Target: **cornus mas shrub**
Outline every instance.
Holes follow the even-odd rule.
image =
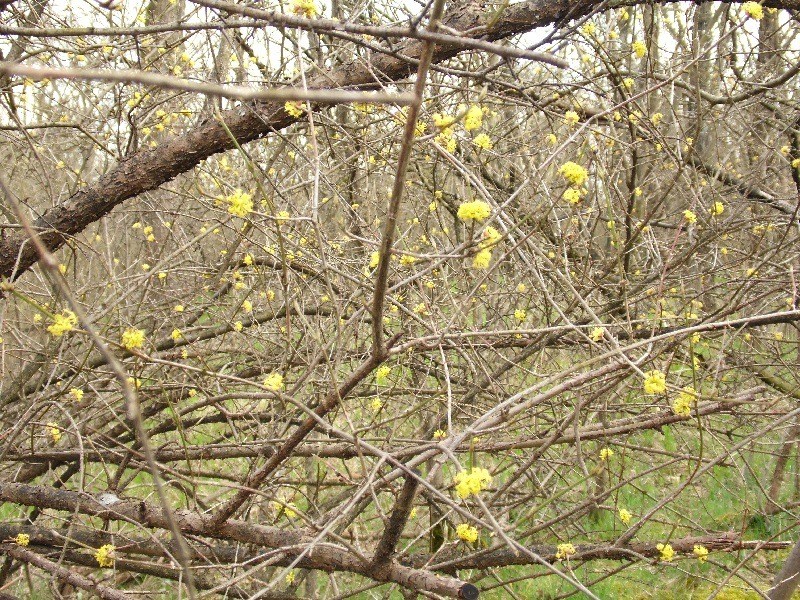
[[[0,464],[0,587],[15,598],[287,598],[790,598],[797,582],[798,433],[798,200],[800,196],[797,1],[613,4],[591,0],[476,3],[236,2],[221,0],[36,3],[0,0],[0,149],[5,167],[0,176]]]

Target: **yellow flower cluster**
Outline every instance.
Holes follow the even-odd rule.
[[[474,467],[469,471],[461,471],[457,473],[454,479],[456,484],[455,489],[457,494],[460,498],[465,499],[472,495],[476,495],[489,486],[493,478],[486,469],[479,467]]]
[[[599,453],[599,457],[601,461],[606,461],[610,459],[614,454],[613,450],[609,448],[602,448]]]
[[[59,442],[62,436],[62,431],[58,424],[53,422],[47,423],[48,432],[54,444]]]
[[[121,345],[128,350],[132,350],[140,348],[143,346],[145,339],[145,335],[144,331],[139,329],[130,327],[124,331],[121,337]]]
[[[687,417],[691,415],[691,410],[697,399],[697,393],[692,386],[685,386],[681,391],[673,402],[672,407],[674,413],[679,416]]]
[[[454,136],[454,131],[453,126],[455,122],[455,117],[445,114],[435,113],[432,118],[436,127],[440,129],[440,133],[436,136],[435,141],[446,148],[448,152],[453,153],[456,148],[456,140]]]
[[[253,201],[251,195],[237,188],[233,194],[228,195],[225,199],[228,205],[228,212],[234,216],[243,218],[248,216],[254,207]]]
[[[84,393],[82,389],[76,388],[71,388],[69,392],[73,399],[78,402],[82,400],[84,396]]]
[[[468,131],[479,129],[482,125],[482,120],[483,112],[480,106],[474,105],[467,110],[464,121],[464,128]]]
[[[20,533],[15,537],[15,542],[17,545],[25,547],[29,545],[30,541],[30,534]]]
[[[376,379],[377,383],[381,384],[385,383],[388,377],[391,373],[391,367],[387,365],[382,365],[376,369]]]
[[[628,525],[632,517],[632,515],[627,509],[621,508],[618,511],[618,515],[620,520],[623,524]]]
[[[284,381],[282,375],[278,373],[272,373],[266,377],[263,382],[264,387],[272,391],[279,391],[283,389],[284,385]]]
[[[72,311],[66,310],[61,314],[53,315],[53,323],[46,328],[48,332],[55,337],[61,337],[66,333],[71,331],[76,327],[78,322],[77,317]]]
[[[282,514],[289,518],[293,518],[297,516],[297,507],[291,502],[282,502],[275,500],[277,501],[272,501],[272,505],[275,511],[279,516]]]
[[[491,150],[493,147],[493,143],[490,137],[486,133],[482,133],[473,138],[473,144],[479,148],[486,150]]]
[[[562,198],[567,201],[571,204],[576,205],[581,201],[582,197],[581,190],[577,188],[571,188],[566,189],[562,195]]]
[[[302,102],[298,101],[286,101],[284,105],[284,109],[291,117],[296,118],[301,117],[304,111]]]
[[[474,221],[477,222],[481,222],[488,218],[491,213],[491,208],[489,204],[480,200],[473,201],[462,203],[459,207],[457,215],[460,220],[464,222]]]
[[[697,215],[692,211],[687,209],[683,211],[683,216],[685,221],[689,224],[695,224],[697,221]]]
[[[491,261],[493,247],[499,242],[502,236],[496,229],[490,226],[483,233],[482,239],[479,245],[479,250],[473,260],[473,267],[477,269],[487,269]]]
[[[116,547],[110,544],[102,545],[94,554],[94,557],[100,567],[113,567],[114,563],[115,553]]]
[[[709,552],[707,548],[701,545],[694,545],[693,550],[694,555],[697,557],[698,561],[702,563],[706,562],[709,554]]]
[[[596,327],[591,330],[589,335],[590,339],[594,342],[598,342],[604,338],[604,328],[600,327]]]
[[[658,370],[652,370],[645,374],[644,384],[643,384],[645,393],[650,394],[658,394],[666,392],[666,378],[664,373]]]
[[[752,1],[747,1],[742,6],[742,10],[748,17],[758,21],[762,19],[764,15],[763,8],[758,2]]]
[[[566,111],[563,119],[565,124],[571,127],[577,125],[580,120],[580,117],[577,112],[572,110]]]
[[[455,123],[456,118],[448,114],[434,113],[432,116],[432,118],[436,127],[443,131],[450,130]]]
[[[660,543],[656,545],[656,549],[660,551],[660,559],[665,562],[671,562],[673,559],[675,554],[674,550],[670,544],[664,544]]]
[[[724,212],[725,206],[721,201],[714,202],[709,210],[711,216],[715,217],[720,215]]]
[[[643,58],[647,53],[647,49],[645,43],[639,40],[635,40],[631,45],[631,48],[634,54],[639,58]]]
[[[573,544],[569,543],[562,543],[557,546],[557,551],[555,557],[558,560],[562,560],[576,554],[576,549]]]
[[[314,0],[293,0],[292,11],[294,14],[308,18],[314,18],[318,12],[318,10]]]
[[[568,161],[559,168],[559,173],[572,187],[580,187],[585,183],[588,177],[588,173],[584,167],[572,161]]]
[[[478,538],[478,531],[475,527],[465,523],[457,525],[456,532],[458,537],[462,540],[469,543],[474,543]]]

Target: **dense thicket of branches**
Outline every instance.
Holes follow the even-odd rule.
[[[436,597],[673,597],[677,588],[705,596],[790,598],[800,572],[797,521],[800,498],[798,378],[800,150],[798,2],[654,3],[539,0],[517,3],[230,2],[221,0],[129,0],[109,11],[102,2],[0,1],[1,172],[0,433],[0,592],[16,597],[213,597],[259,598]]]

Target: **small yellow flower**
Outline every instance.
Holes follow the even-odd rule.
[[[701,545],[694,545],[693,554],[697,557],[698,561],[702,563],[706,562],[708,557],[709,553],[708,549]]]
[[[228,212],[237,217],[243,218],[248,216],[252,211],[254,207],[252,196],[237,188],[233,194],[228,195],[225,199],[228,205]]]
[[[744,13],[750,18],[754,20],[758,21],[762,19],[764,15],[763,11],[763,7],[757,2],[752,1],[748,1],[743,4],[741,8]]]
[[[308,18],[314,18],[318,12],[318,10],[314,0],[293,0],[292,11],[294,14]]]
[[[521,322],[525,320],[527,315],[526,310],[522,309],[516,309],[514,313],[514,318],[519,322]]]
[[[572,161],[568,161],[559,168],[559,173],[572,187],[580,187],[585,183],[588,177],[588,174],[585,168],[578,164]]]
[[[94,556],[100,567],[113,567],[116,547],[110,544],[107,544],[100,547],[94,554]]]
[[[440,429],[437,429],[434,433],[433,435],[434,439],[443,439],[448,436],[447,435],[445,431]]]
[[[570,127],[573,127],[578,124],[580,120],[580,116],[577,112],[572,110],[567,110],[564,116],[564,123]]]
[[[621,507],[618,511],[618,514],[620,521],[627,526],[632,518],[632,514],[627,510]]]
[[[468,131],[479,129],[482,125],[482,120],[483,112],[480,106],[474,105],[467,110],[464,121],[464,128]]]
[[[444,133],[451,134],[453,125],[456,121],[455,117],[447,114],[434,113],[432,116],[435,125]]]
[[[242,308],[245,312],[249,313],[253,311],[253,306],[251,301],[246,299],[242,303]]]
[[[381,409],[383,405],[381,400],[377,397],[372,400],[371,404],[371,408],[374,412],[378,412]]]
[[[479,148],[486,150],[491,150],[493,147],[493,143],[490,137],[486,133],[482,133],[473,138],[473,144]]]
[[[646,394],[658,394],[666,392],[666,378],[664,373],[658,370],[652,370],[646,374],[643,386]]]
[[[525,293],[527,290],[527,286],[523,283],[519,283],[516,288],[516,291],[519,293]]]
[[[650,120],[653,125],[657,127],[663,119],[663,114],[659,112],[658,112],[651,114]]]
[[[78,322],[77,317],[72,311],[66,310],[61,314],[57,314],[53,316],[53,323],[46,328],[48,332],[55,337],[61,337],[66,333],[71,331],[76,327]]]
[[[492,478],[487,469],[478,467],[474,467],[469,471],[461,471],[457,473],[454,479],[456,485],[455,487],[456,493],[460,498],[465,499],[471,495],[476,495],[488,487],[492,480]]]
[[[720,215],[724,212],[725,206],[721,201],[714,202],[709,210],[710,214],[715,217]]]
[[[286,583],[290,585],[293,584],[296,578],[296,571],[292,569],[285,577],[285,579]]]
[[[466,222],[472,221],[481,222],[488,218],[491,213],[491,208],[489,204],[483,201],[477,200],[473,201],[467,202],[461,204],[458,210],[457,216],[461,221]]]
[[[272,391],[279,391],[283,389],[284,385],[284,381],[282,375],[278,373],[272,373],[266,377],[263,382],[264,387]]]
[[[660,543],[656,545],[656,549],[660,551],[660,560],[667,562],[671,562],[675,554],[674,550],[670,544],[664,544]]]
[[[580,189],[571,187],[571,188],[566,189],[562,195],[562,198],[567,201],[571,204],[575,205],[581,202],[582,197]]]
[[[76,401],[81,401],[84,396],[84,391],[78,388],[71,388],[69,392],[70,396]]]
[[[557,551],[555,556],[557,560],[562,560],[576,554],[576,549],[573,544],[569,543],[562,543],[557,546]]]
[[[129,327],[122,333],[120,344],[128,350],[132,350],[140,348],[143,346],[145,339],[145,331],[135,328]]]
[[[53,422],[47,423],[47,427],[49,431],[49,434],[54,444],[59,442],[62,436],[62,431],[58,424]]]
[[[380,384],[385,383],[392,370],[390,366],[386,365],[382,365],[377,368],[376,373],[376,382]]]
[[[685,386],[681,391],[673,402],[672,407],[674,413],[679,416],[687,417],[691,415],[691,410],[697,399],[697,393],[692,386]]]
[[[468,543],[474,543],[478,538],[478,531],[475,527],[465,523],[457,525],[456,531],[458,538]]]
[[[643,58],[647,53],[647,48],[644,42],[640,41],[641,40],[636,40],[631,44],[631,48],[634,54],[639,58]]]
[[[182,333],[179,329],[175,328],[171,333],[171,339],[176,342],[182,337]]]
[[[29,545],[30,541],[30,534],[20,533],[15,537],[15,542],[17,545],[25,547]]]
[[[589,335],[590,339],[595,342],[598,342],[604,338],[605,331],[603,327],[596,327],[591,330]]]
[[[184,311],[184,306],[179,304],[178,305],[174,305],[176,306],[172,309],[176,312],[178,312],[180,313]]]
[[[284,105],[284,109],[291,117],[296,118],[301,117],[304,112],[303,108],[303,104],[299,101],[287,101]]]
[[[297,508],[293,502],[287,502],[283,503],[278,501],[273,501],[272,504],[274,509],[279,515],[283,514],[288,518],[293,518],[297,516]]]
[[[614,454],[614,451],[609,448],[604,448],[600,450],[599,455],[601,461],[606,461],[610,459]]]
[[[697,221],[697,215],[692,211],[687,209],[683,211],[683,216],[685,221],[690,224],[695,224]]]

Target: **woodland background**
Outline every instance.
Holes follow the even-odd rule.
[[[798,209],[800,198],[800,2],[470,1],[449,2],[150,0],[113,1],[0,0],[0,408],[0,595],[4,598],[477,598],[789,598],[800,579],[800,474]]]

